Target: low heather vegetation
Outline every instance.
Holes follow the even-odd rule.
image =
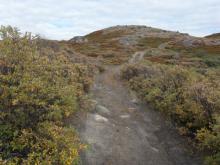
[[[123,68],[121,72],[122,78],[128,81],[130,86],[140,97],[144,101],[151,104],[156,109],[167,115],[177,127],[181,135],[184,135],[192,139],[196,147],[208,154],[205,160],[206,164],[210,164],[215,165],[220,164],[220,87],[220,74],[218,68],[209,68],[205,69],[197,68],[192,68],[175,65],[168,65],[152,63],[146,61],[138,64],[128,65]]]
[[[191,143],[205,154],[205,163],[211,165],[220,165],[220,159],[220,55],[220,48],[218,44],[206,44],[198,42],[199,40],[193,37],[189,40],[182,34],[155,29],[147,27],[117,27],[95,32],[85,36],[83,42],[63,41],[51,41],[41,39],[28,33],[22,34],[15,28],[2,26],[0,30],[0,152],[0,164],[57,164],[61,165],[80,164],[79,152],[86,148],[86,144],[82,144],[77,134],[67,121],[79,110],[87,109],[88,105],[86,96],[91,84],[91,78],[95,71],[104,72],[105,65],[124,65],[121,71],[121,78],[128,82],[130,88],[135,91],[142,100],[150,104],[157,110],[166,115],[174,124],[181,135],[188,137]],[[132,55],[139,52],[144,55],[137,61],[129,62],[135,64],[126,64]],[[197,44],[187,46],[177,40],[174,35],[184,39],[188,45],[195,40]]]
[[[70,164],[78,164],[80,160],[79,157],[79,152],[86,147],[81,143],[73,128],[66,126],[65,119],[69,117],[75,112],[81,109],[85,103],[85,90],[89,87],[90,81],[86,65],[72,63],[67,57],[60,55],[52,58],[44,55],[39,54],[40,50],[39,43],[40,40],[28,33],[21,35],[17,29],[10,27],[1,27],[0,34],[2,39],[0,42],[0,164],[61,164],[65,165]]]

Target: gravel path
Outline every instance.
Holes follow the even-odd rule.
[[[82,124],[79,130],[79,134],[84,141],[89,144],[89,149],[84,153],[82,153],[82,164],[89,165],[197,165],[201,164],[196,158],[187,154],[186,147],[183,140],[169,124],[165,122],[164,118],[157,112],[151,109],[147,106],[137,102],[137,98],[125,87],[118,77],[120,66],[116,66],[112,67],[108,67],[105,72],[97,76],[92,91],[93,102],[96,103],[96,107],[94,111],[88,113],[85,120]],[[141,59],[135,54],[133,58]],[[142,52],[138,54],[142,57]]]

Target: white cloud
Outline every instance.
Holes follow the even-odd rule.
[[[220,0],[202,0],[198,1],[188,0],[128,0],[68,0],[63,1],[55,0],[6,0],[0,0],[0,25],[9,25],[16,26],[25,31],[31,31],[51,39],[69,39],[76,35],[83,35],[93,31],[99,29],[120,24],[139,24],[172,30],[176,30],[194,35],[200,36],[220,31]]]

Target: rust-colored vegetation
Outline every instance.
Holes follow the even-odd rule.
[[[88,40],[88,42],[79,44],[77,43],[72,43],[70,46],[76,51],[91,57],[101,57],[102,61],[106,64],[120,64],[127,61],[128,60],[128,56],[132,53],[131,51],[125,48],[119,43],[117,39],[121,36],[129,34],[123,31],[116,31],[105,33],[102,31],[97,31],[95,32],[85,36]]]
[[[137,46],[141,49],[145,48],[145,49],[150,47],[151,48],[156,48],[162,44],[163,43],[165,43],[171,40],[170,38],[166,38],[152,37],[147,37],[140,39]]]

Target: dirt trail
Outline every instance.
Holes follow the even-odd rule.
[[[118,74],[121,66],[111,66],[103,73],[97,76],[92,91],[92,97],[96,103],[96,107],[94,111],[87,114],[86,120],[79,130],[79,134],[84,141],[89,144],[89,148],[86,152],[82,154],[82,164],[89,165],[194,165],[201,164],[195,159],[186,154],[185,149],[184,142],[176,133],[171,126],[168,125],[158,112],[152,110],[145,105],[137,102],[137,98],[126,88],[120,80]],[[132,57],[140,60],[143,53],[138,53]],[[136,61],[134,58],[132,62]]]
[[[128,63],[131,64],[137,63],[142,60],[146,52],[144,51],[140,51],[138,52],[137,52],[133,54],[131,59],[130,59]]]

